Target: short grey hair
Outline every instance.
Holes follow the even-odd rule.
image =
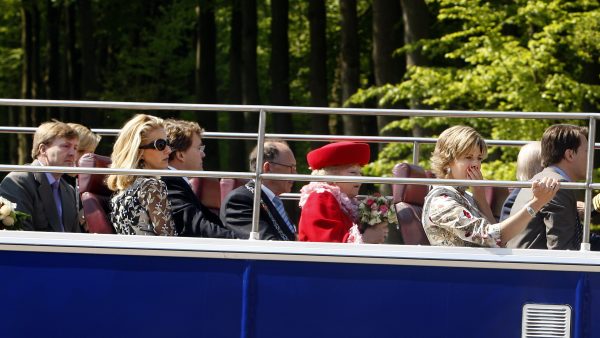
[[[516,176],[519,181],[528,181],[535,175],[543,170],[541,155],[541,142],[537,141],[534,141],[523,146],[520,150],[517,160]]]
[[[263,156],[263,163],[268,162],[275,161],[279,157],[280,149],[280,145],[287,147],[289,147],[287,142],[283,140],[277,139],[269,139],[264,141]],[[256,171],[257,160],[258,144],[252,151],[249,156],[249,168],[252,172]]]

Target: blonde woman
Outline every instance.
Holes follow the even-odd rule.
[[[94,153],[101,139],[101,136],[94,133],[88,128],[83,125],[75,123],[68,123],[68,125],[76,131],[79,136],[79,144],[76,157],[76,163],[85,153]]]
[[[465,191],[468,187],[434,186],[426,197],[422,217],[424,230],[429,240],[432,245],[498,247],[503,246],[513,237],[525,229],[527,225],[539,210],[551,200],[559,189],[559,182],[555,179],[544,178],[532,182],[533,197],[528,204],[514,215],[499,223],[495,221],[490,208],[486,201],[483,187],[472,187],[472,194]],[[463,126],[455,126],[445,130],[439,137],[431,161],[432,169],[438,178],[447,179],[472,180],[482,180],[481,163],[487,155],[487,146],[480,134],[471,127]]]
[[[107,186],[116,193],[111,200],[111,221],[117,233],[131,235],[158,235],[171,236],[176,235],[170,207],[167,197],[167,190],[165,184],[157,177],[122,175],[109,175],[107,179]],[[111,156],[112,168],[131,169],[167,169],[169,156],[171,149],[168,143],[162,119],[149,115],[139,114],[127,122],[119,134]]]
[[[79,143],[75,157],[75,165],[77,166],[80,158],[87,153],[94,153],[99,142],[101,138],[101,136],[94,133],[88,128],[80,124],[74,123],[68,123],[68,126],[72,128],[78,134],[79,138]],[[77,188],[77,184],[76,179],[79,174],[68,174],[63,176],[63,179],[68,183],[75,188]]]

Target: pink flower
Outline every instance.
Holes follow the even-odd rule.
[[[388,207],[385,205],[381,205],[379,209],[382,214],[384,214],[388,212]]]
[[[366,200],[366,204],[367,206],[371,206],[374,202],[374,200],[370,198]]]

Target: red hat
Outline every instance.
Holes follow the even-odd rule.
[[[364,143],[347,142],[339,142],[331,143],[311,151],[307,155],[307,161],[310,168],[314,170],[326,167],[335,166],[357,164],[363,166],[369,162],[370,158],[370,149],[368,144]]]

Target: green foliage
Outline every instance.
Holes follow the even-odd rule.
[[[427,3],[437,10],[437,20],[447,29],[440,37],[422,41],[402,49],[401,53],[418,49],[433,59],[441,55],[443,61],[427,66],[411,67],[402,83],[359,91],[351,100],[357,103],[377,98],[381,104],[413,103],[437,109],[561,112],[577,112],[600,108],[600,78],[598,73],[589,74],[590,66],[600,64],[600,6],[598,2],[585,0],[571,1],[556,0],[548,1],[523,0],[508,2],[478,0],[468,1],[444,0],[432,0]],[[539,139],[544,129],[555,121],[545,120],[413,118],[394,122],[385,129],[411,130],[417,125],[430,134],[436,134],[450,125],[465,124],[473,126],[486,138],[531,140]],[[490,178],[500,179],[511,176],[512,169],[495,163],[488,163]],[[515,160],[517,150],[493,150],[491,155],[505,162]],[[390,160],[383,157],[390,152],[383,151],[380,158],[381,163]],[[374,169],[373,174],[381,173]]]

